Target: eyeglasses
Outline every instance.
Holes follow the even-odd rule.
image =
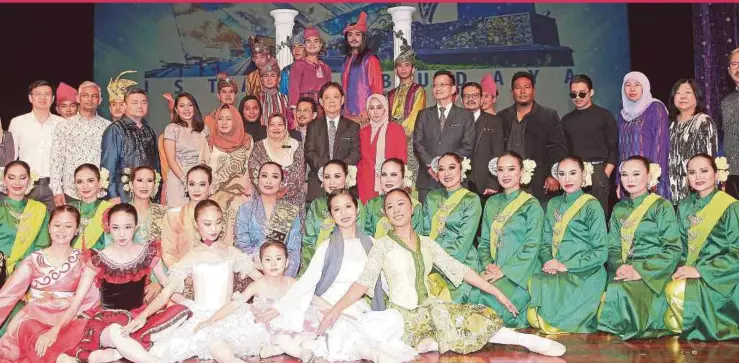
[[[739,68],[739,62],[732,62],[729,64],[729,68],[731,69],[735,69]]]
[[[438,88],[451,86],[451,84],[447,83],[442,83],[438,84],[434,84],[433,83],[432,88]]]
[[[475,100],[480,98],[480,94],[463,94],[462,98],[466,100],[469,99]]]
[[[578,93],[570,92],[569,95],[571,99],[580,98],[584,99],[589,94],[586,92],[580,92]]]
[[[52,97],[52,94],[50,93],[32,93],[33,96],[37,98],[48,98]]]

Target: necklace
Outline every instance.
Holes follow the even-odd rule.
[[[10,215],[15,219],[16,219],[16,224],[15,228],[17,232],[18,231],[23,221],[31,217],[31,213],[26,213],[20,212],[11,207],[9,203],[5,199],[4,204]]]
[[[79,210],[81,216],[81,220],[80,222],[83,226],[85,228],[88,226],[92,218],[89,217],[83,214],[82,209],[82,201],[78,201],[78,212]]]

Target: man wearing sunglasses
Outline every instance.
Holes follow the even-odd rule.
[[[607,216],[609,215],[609,195],[611,187],[610,177],[615,167],[618,163],[618,130],[617,123],[613,115],[608,110],[594,104],[592,99],[594,92],[592,80],[586,75],[575,75],[570,82],[570,96],[576,108],[562,118],[562,125],[569,152],[592,164],[594,168],[594,173],[592,178],[593,184],[589,193],[599,200]]]
[[[729,164],[729,176],[725,184],[725,191],[729,194],[736,198],[739,197],[739,47],[729,53],[727,70],[731,79],[736,86],[735,91],[725,97],[721,102],[720,106],[723,123],[722,123],[724,131],[723,149]]]

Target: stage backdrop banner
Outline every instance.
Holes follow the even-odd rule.
[[[385,91],[393,88],[392,51],[392,21],[387,9],[399,3],[293,3],[195,4],[95,4],[95,80],[103,87],[122,70],[138,71],[125,76],[138,82],[150,95],[148,122],[160,133],[169,121],[166,101],[161,95],[166,92],[175,93],[186,90],[195,96],[204,114],[216,108],[216,74],[222,71],[234,76],[241,87],[251,55],[247,40],[251,35],[275,36],[274,21],[269,12],[275,9],[297,9],[296,27],[316,26],[327,45],[323,59],[332,67],[334,80],[339,81],[344,58],[342,29],[363,11],[368,12],[369,44],[383,62]],[[433,102],[431,88],[433,73],[441,69],[452,70],[459,85],[471,81],[479,82],[485,73],[492,72],[500,93],[496,106],[498,111],[512,104],[510,77],[517,71],[531,71],[536,79],[536,100],[541,104],[556,109],[561,117],[572,109],[568,86],[572,75],[586,73],[595,81],[595,101],[615,114],[620,110],[622,77],[630,70],[627,11],[626,4],[578,4],[402,3],[416,8],[412,29],[412,44],[419,60],[417,79],[427,90],[429,106]],[[241,89],[237,98],[244,96]]]

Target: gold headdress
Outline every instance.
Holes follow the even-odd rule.
[[[139,84],[132,80],[120,78],[125,74],[136,73],[136,71],[128,70],[120,73],[114,80],[111,78],[107,87],[108,92],[109,96],[109,102],[116,100],[124,101],[126,90],[130,87]]]

